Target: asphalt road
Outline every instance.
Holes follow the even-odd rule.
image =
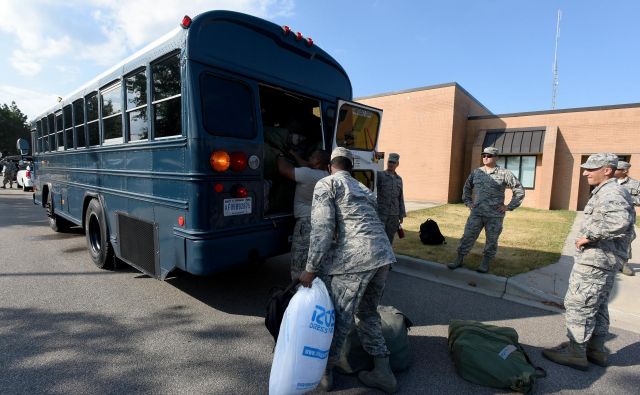
[[[273,342],[264,325],[264,314],[268,291],[272,286],[287,284],[287,256],[275,258],[260,266],[243,268],[212,277],[195,277],[183,274],[163,282],[148,277],[128,267],[113,272],[97,269],[91,264],[81,231],[58,235],[48,228],[44,210],[32,204],[30,193],[0,189],[0,393],[97,394],[121,393],[186,394],[267,394]],[[640,335],[612,327],[610,368],[592,366],[586,373],[555,365],[541,357],[540,350],[565,340],[564,322],[561,315],[391,272],[383,304],[394,305],[407,314],[415,324],[409,333],[414,362],[409,370],[398,375],[401,394],[458,393],[490,394],[500,391],[471,384],[458,377],[447,350],[447,326],[450,319],[472,319],[516,328],[533,361],[547,370],[548,377],[539,381],[538,393],[622,394],[637,393],[640,386]],[[353,377],[336,375],[336,394],[377,393],[364,387]]]

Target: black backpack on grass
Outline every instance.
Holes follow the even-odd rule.
[[[299,280],[295,279],[286,288],[278,287],[274,287],[269,291],[270,297],[266,307],[265,326],[273,337],[276,342],[278,337],[281,324],[285,311],[290,301],[295,293],[295,287],[299,284]]]
[[[437,223],[433,220],[429,218],[425,222],[420,225],[420,229],[419,236],[422,243],[426,245],[437,245],[446,244],[445,238],[442,234]]]

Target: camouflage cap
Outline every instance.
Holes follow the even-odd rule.
[[[618,161],[617,170],[627,170],[631,167],[630,163],[629,163],[625,161],[620,161],[620,160]]]
[[[391,162],[399,162],[400,155],[396,153],[390,153],[389,156],[388,161]]]
[[[581,165],[581,168],[591,170],[598,169],[602,167],[608,167],[617,168],[618,163],[618,159],[617,155],[610,153],[598,153],[590,156],[585,163]]]
[[[482,152],[484,154],[499,155],[499,151],[497,148],[493,147],[485,147]]]
[[[337,157],[344,157],[348,159],[353,163],[353,156],[352,152],[348,149],[343,147],[337,147],[332,151],[330,159],[332,160]]]

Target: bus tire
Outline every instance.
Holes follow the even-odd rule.
[[[109,236],[103,207],[97,199],[92,199],[87,208],[85,219],[85,231],[87,246],[92,260],[98,268],[110,270],[115,268],[114,261],[113,249],[109,241]]]
[[[52,230],[56,232],[64,232],[68,231],[71,226],[71,223],[64,219],[56,215],[55,214],[54,208],[52,200],[52,194],[48,192],[47,196],[47,200],[46,207],[49,225]]]

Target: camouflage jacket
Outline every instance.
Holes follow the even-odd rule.
[[[355,179],[347,171],[339,171],[320,180],[315,186],[312,205],[310,242],[306,271],[315,273],[323,271],[331,275],[337,274],[365,272],[397,261],[376,210],[376,197],[370,190]],[[324,261],[331,262],[329,268],[320,268]],[[335,243],[332,248],[333,239]]]
[[[402,179],[399,175],[390,173],[386,171],[379,171],[377,175],[377,194],[378,212],[383,215],[396,215],[402,218],[406,216],[403,194],[403,183]]]
[[[520,206],[525,196],[525,191],[518,179],[508,170],[497,166],[488,173],[484,171],[484,167],[475,168],[467,179],[464,185],[462,199],[465,205],[470,206],[475,203],[475,205],[470,214],[489,217],[504,217],[505,214],[498,211],[498,207],[504,203],[505,197],[505,190],[508,186],[513,192],[512,198],[507,206],[507,210],[513,210]],[[475,202],[472,195],[472,190],[475,195]]]
[[[626,177],[625,179],[618,181],[618,183],[628,190],[631,194],[634,206],[640,206],[640,181],[634,179],[630,177]]]
[[[575,262],[590,266],[608,268],[614,267],[616,263],[615,255],[624,259],[629,259],[629,245],[635,238],[635,231],[634,227],[636,215],[629,192],[617,183],[616,179],[611,179],[596,187],[591,193],[591,197],[584,209],[584,219],[579,234],[579,238],[585,237],[593,241],[583,246],[583,250],[576,253]]]

